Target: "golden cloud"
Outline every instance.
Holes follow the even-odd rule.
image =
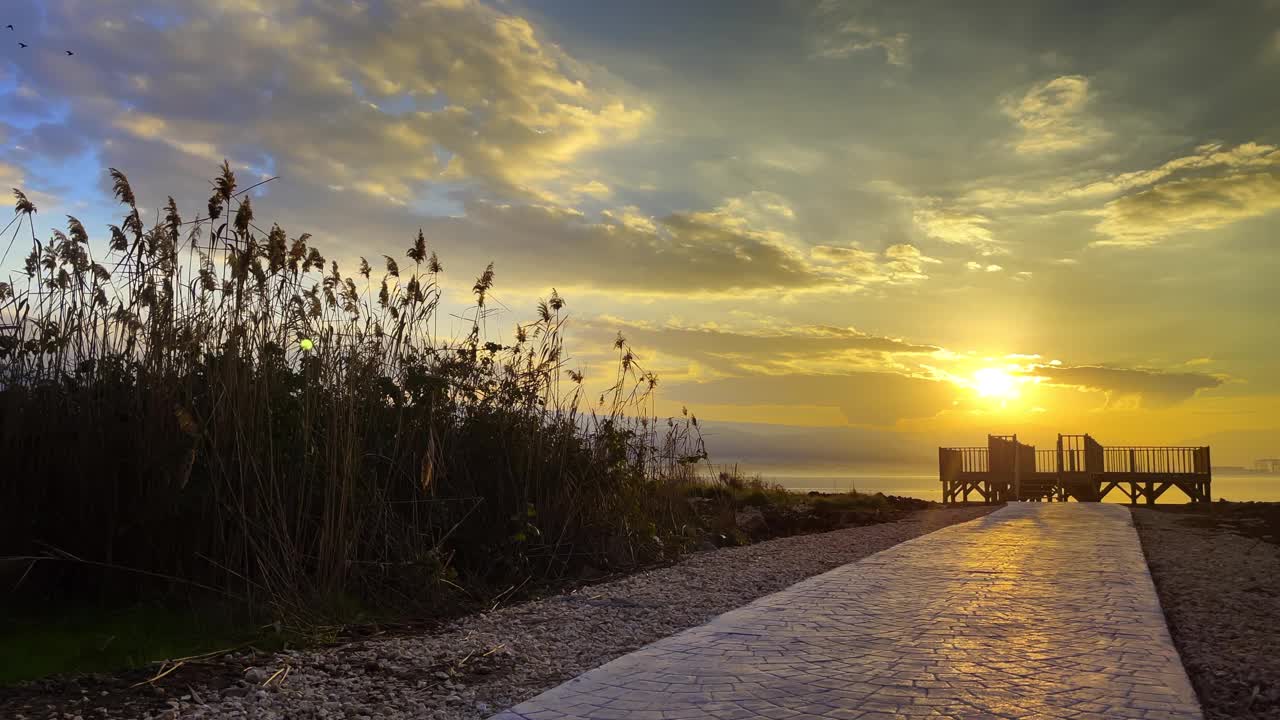
[[[913,220],[928,237],[953,245],[963,245],[975,248],[985,255],[1004,254],[1008,252],[995,237],[989,226],[991,222],[990,218],[978,213],[952,208],[925,207],[916,210],[913,214]]]
[[[1109,135],[1086,111],[1091,98],[1089,79],[1080,75],[1064,75],[1034,86],[1019,98],[1005,97],[1001,103],[1001,110],[1022,129],[1022,137],[1014,144],[1017,152],[1027,154],[1049,153],[1082,148]]]
[[[895,284],[911,283],[927,279],[926,265],[940,263],[937,259],[926,256],[912,244],[900,243],[888,247],[880,254],[857,248],[825,245],[814,246],[810,251],[811,258],[819,264],[829,267],[842,276],[864,285],[880,283]]]
[[[1231,172],[1280,166],[1280,146],[1250,142],[1228,148],[1218,143],[1205,144],[1195,148],[1193,153],[1169,160],[1156,167],[1142,170],[1110,174],[1100,178],[1067,180],[1038,189],[1031,189],[1007,187],[983,188],[971,191],[960,199],[963,204],[988,209],[1004,209],[1108,198],[1136,189],[1146,187],[1175,176],[1199,175],[1216,172]]]
[[[1162,183],[1144,191],[1116,199],[1106,204],[1098,213],[1102,218],[1096,229],[1108,237],[1095,243],[1101,245],[1142,246],[1151,244],[1171,235],[1192,230],[1212,230],[1238,221],[1263,215],[1280,208],[1280,177],[1271,173],[1235,174],[1225,176],[1191,178]]]
[[[378,13],[365,4],[255,3],[224,0],[184,10],[183,21],[158,34],[146,23],[93,24],[92,18],[50,18],[86,28],[82,41],[101,62],[47,79],[65,94],[76,94],[126,140],[155,141],[207,161],[227,158],[244,167],[270,162],[280,175],[321,187],[340,187],[395,204],[411,203],[428,180],[478,181],[493,191],[545,201],[569,193],[574,187],[593,195],[602,190],[574,166],[582,154],[632,138],[651,121],[652,111],[644,102],[622,96],[615,82],[546,41],[529,21],[473,0],[392,0]],[[113,13],[112,3],[102,3],[101,13]]]
[[[1099,366],[1043,366],[1034,367],[1028,374],[1049,384],[1107,393],[1109,405],[1124,400],[1129,404],[1148,407],[1166,407],[1189,399],[1201,390],[1215,388],[1222,384],[1222,378],[1207,373],[1191,372],[1172,373],[1138,368],[1122,368]]]

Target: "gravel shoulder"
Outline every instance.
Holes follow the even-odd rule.
[[[777,539],[746,546],[697,553],[674,565],[631,575],[621,579],[453,621],[437,633],[365,640],[344,645],[280,653],[244,666],[245,658],[227,658],[242,679],[223,687],[155,687],[109,697],[91,683],[43,683],[41,691],[0,694],[0,715],[9,718],[261,718],[402,718],[456,720],[489,716],[612,659],[799,581],[955,523],[979,518],[994,507],[925,509],[901,521]]]
[[[1133,515],[1170,629],[1208,719],[1280,719],[1280,550],[1276,535],[1270,534],[1270,517],[1280,506],[1267,507],[1239,504],[1221,508],[1216,503],[1210,509],[1134,509]]]

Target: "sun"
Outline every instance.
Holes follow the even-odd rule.
[[[1018,379],[1002,369],[996,368],[983,368],[974,372],[972,385],[981,397],[1005,400],[1013,399],[1019,397]]]

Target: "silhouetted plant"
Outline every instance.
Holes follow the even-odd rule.
[[[18,283],[0,284],[0,554],[26,559],[7,566],[29,592],[87,590],[117,600],[138,593],[138,578],[156,578],[217,591],[306,620],[333,598],[353,597],[377,605],[430,603],[447,587],[505,587],[531,577],[558,577],[581,568],[650,561],[684,542],[688,512],[680,486],[691,481],[705,453],[695,419],[669,419],[662,430],[649,405],[658,378],[640,368],[630,346],[619,336],[616,379],[594,408],[583,401],[583,375],[566,367],[563,339],[565,301],[554,290],[508,345],[488,339],[483,327],[495,274],[492,264],[476,279],[470,331],[459,341],[442,340],[433,330],[440,303],[440,262],[420,231],[404,254],[411,266],[385,255],[380,274],[362,257],[357,276],[347,276],[312,245],[310,236],[260,228],[247,193],[224,162],[202,217],[184,221],[170,197],[156,226],[144,229],[133,191],[123,173],[111,169],[114,195],[124,208],[122,223],[110,226],[107,257],[95,258],[86,229],[73,217],[45,243],[34,237]],[[17,190],[15,236],[37,209]]]

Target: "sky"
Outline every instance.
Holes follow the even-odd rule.
[[[657,412],[677,415],[685,405],[700,418],[714,462],[788,469],[929,468],[939,445],[979,445],[987,433],[1014,434],[1048,448],[1056,433],[1090,433],[1105,444],[1212,444],[1216,465],[1280,456],[1280,242],[1280,2],[977,2],[768,1],[610,3],[593,0],[211,0],[163,3],[146,0],[9,0],[0,11],[0,42],[0,186],[23,188],[40,209],[36,224],[44,233],[74,214],[100,243],[117,214],[105,169],[120,168],[152,214],[169,195],[192,217],[204,204],[216,167],[226,158],[244,184],[278,177],[254,192],[255,210],[352,267],[363,256],[399,255],[420,227],[444,263],[450,302],[461,308],[487,262],[496,268],[497,332],[532,317],[535,302],[554,288],[568,300],[570,362],[599,384],[609,382],[613,339],[620,331],[659,379]]]

